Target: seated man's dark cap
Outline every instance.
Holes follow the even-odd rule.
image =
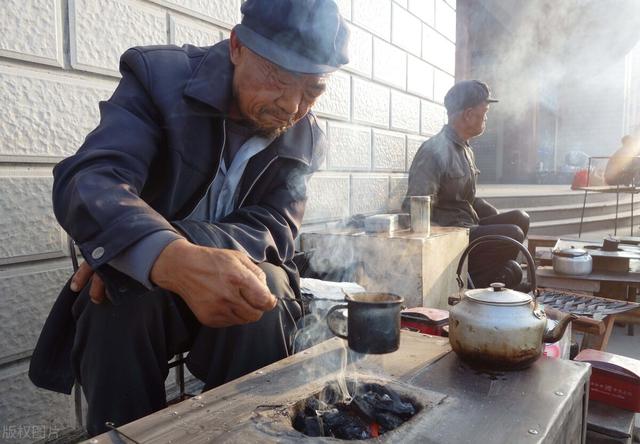
[[[348,48],[349,30],[345,21],[340,14],[334,0],[247,0],[242,6],[243,20],[233,29],[241,43],[257,54],[289,71],[305,74],[322,74],[332,72],[348,62]]]
[[[494,103],[499,101],[491,97],[491,91],[486,83],[476,80],[467,80],[456,83],[446,94],[444,100],[444,104],[448,114],[452,114],[468,108],[474,107],[483,103]]]

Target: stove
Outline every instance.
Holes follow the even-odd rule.
[[[391,389],[416,406],[416,413],[401,425],[374,439],[378,442],[397,443],[419,442],[424,443],[583,443],[586,435],[586,411],[590,368],[588,364],[543,357],[526,370],[510,372],[482,372],[471,368],[450,351],[448,339],[402,330],[400,350],[387,355],[357,355],[350,352],[345,371],[343,367],[347,354],[343,340],[332,339],[238,379],[126,425],[90,440],[91,444],[128,442],[149,443],[193,443],[338,442],[337,438],[309,437],[294,428],[295,417],[305,400],[317,394],[342,377],[350,384],[378,384]]]

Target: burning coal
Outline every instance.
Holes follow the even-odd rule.
[[[387,387],[374,383],[363,383],[357,386],[353,381],[349,381],[349,388],[354,394],[353,398],[345,402],[341,394],[341,389],[334,384],[329,384],[317,395],[300,402],[292,422],[293,428],[309,436],[318,437],[332,437],[348,440],[356,440],[374,438],[398,427],[415,415],[420,409],[411,399],[404,397]]]

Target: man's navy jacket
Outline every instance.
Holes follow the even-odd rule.
[[[112,98],[100,104],[101,120],[97,128],[90,133],[77,153],[59,163],[54,170],[53,202],[55,214],[60,224],[76,242],[88,264],[103,277],[112,302],[116,303],[132,291],[144,291],[144,287],[108,265],[109,261],[146,236],[160,230],[182,231],[192,242],[202,245],[244,251],[256,262],[268,262],[284,267],[293,286],[297,287],[297,273],[293,263],[294,243],[304,214],[307,178],[318,166],[325,152],[325,138],[312,113],[306,116],[249,161],[239,185],[235,211],[215,223],[185,220],[205,194],[217,171],[223,154],[224,138],[223,123],[232,99],[233,66],[230,61],[228,40],[209,48],[158,46],[129,49],[122,57],[120,67],[122,78]],[[75,296],[66,284],[45,324],[32,359],[30,375],[36,385],[69,393],[73,380],[68,361],[73,339],[74,325],[71,309]]]

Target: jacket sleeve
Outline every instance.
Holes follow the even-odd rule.
[[[141,199],[139,195],[146,180],[150,165],[162,146],[163,134],[160,126],[161,118],[144,86],[148,84],[145,60],[141,52],[133,47],[122,56],[120,67],[122,78],[113,95],[108,101],[99,103],[101,118],[98,127],[89,134],[76,154],[60,162],[54,169],[53,202],[54,211],[58,221],[76,242],[91,267],[95,269],[105,264],[143,237],[160,230],[176,231],[169,222]]]
[[[433,150],[423,144],[416,154],[409,171],[407,195],[403,203],[403,211],[410,212],[410,196],[420,196],[433,195],[432,204],[435,204],[435,200],[440,186],[441,179],[443,172],[441,159],[437,156]]]
[[[194,243],[203,246],[232,249],[245,252],[255,263],[269,262],[278,266],[293,258],[295,250],[294,241],[298,234],[302,222],[307,196],[307,185],[312,169],[299,167],[284,168],[279,172],[277,183],[258,204],[238,208],[218,222],[212,223],[193,220],[174,221],[175,226]]]

